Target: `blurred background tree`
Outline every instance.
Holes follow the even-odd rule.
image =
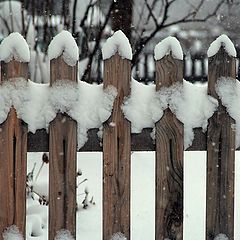
[[[186,66],[194,71],[199,68],[190,56],[194,55],[196,59],[202,59],[201,65],[202,69],[201,74],[206,73],[207,64],[205,67],[206,50],[213,39],[220,34],[224,33],[228,34],[237,47],[238,52],[239,41],[238,34],[240,17],[238,12],[240,0],[24,0],[20,1],[10,0],[0,0],[0,38],[2,39],[10,33],[16,31],[20,32],[27,40],[30,46],[31,52],[31,61],[30,66],[31,80],[41,83],[49,82],[49,66],[47,54],[47,48],[52,38],[63,29],[69,30],[73,35],[79,47],[80,52],[79,73],[79,79],[91,82],[101,82],[102,74],[101,48],[106,39],[116,30],[120,29],[129,37],[133,50],[133,75],[140,80],[148,81],[153,79],[154,73],[154,68],[153,51],[155,44],[168,35],[173,35],[179,39],[186,55]]]

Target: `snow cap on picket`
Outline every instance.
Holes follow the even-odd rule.
[[[14,59],[17,61],[22,62],[29,62],[30,60],[30,54],[29,47],[26,41],[23,37],[22,35],[17,32],[12,32],[8,37],[4,38],[0,46],[0,61],[8,62]]]
[[[158,43],[155,47],[154,52],[154,56],[155,60],[159,60],[163,58],[163,57],[167,55],[171,52],[173,57],[176,59],[183,60],[183,52],[180,43],[175,37],[169,36]]]
[[[102,50],[103,60],[111,58],[115,53],[119,52],[118,53],[122,58],[126,58],[127,59],[132,60],[132,49],[129,41],[125,34],[120,30],[118,30],[109,38],[108,38],[106,42],[103,46]]]
[[[222,46],[223,46],[226,52],[227,52],[229,56],[236,57],[236,50],[233,43],[232,42],[227,35],[223,34],[216,39],[216,40],[211,43],[209,48],[207,52],[208,57],[210,57],[214,56],[218,52],[221,47]]]
[[[64,60],[68,65],[73,66],[75,65],[79,58],[79,50],[77,45],[71,33],[65,30],[63,30],[53,38],[49,45],[48,50],[48,55],[50,60],[60,57],[62,54]]]

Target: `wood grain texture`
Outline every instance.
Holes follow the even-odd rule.
[[[50,123],[49,132],[49,240],[53,240],[57,232],[62,229],[69,230],[74,238],[76,240],[76,170],[77,148],[77,123],[66,114],[58,113],[55,119]],[[52,86],[55,80],[69,80],[77,82],[77,66],[70,67],[63,61],[62,57],[60,57],[51,61],[51,84]]]
[[[25,236],[26,212],[26,175],[27,153],[27,125],[21,120],[17,118],[16,110],[12,107],[5,122],[0,125],[0,203],[1,207],[0,214],[0,239],[2,240],[2,233],[7,226],[16,225],[21,233]],[[10,80],[15,82],[14,78],[21,77],[26,78],[28,75],[27,63],[20,63],[13,60],[8,63],[1,62],[1,82]]]
[[[206,201],[207,205],[206,222],[206,240],[213,240],[218,233],[223,233],[227,235],[230,240],[234,239],[234,193],[235,149],[235,122],[228,114],[225,107],[222,105],[220,99],[218,109],[209,120],[207,135],[207,192]],[[209,78],[208,91],[209,95],[219,99],[215,90],[215,85],[220,76],[235,78],[228,81],[235,81],[236,75],[236,62],[235,58],[229,56],[222,47],[218,53],[209,59],[209,72],[208,76]]]
[[[124,234],[128,240],[130,240],[130,171],[131,149],[131,135],[130,122],[125,119],[121,110],[121,106],[123,102],[124,97],[129,95],[130,91],[131,67],[130,61],[126,59],[122,59],[118,54],[109,59],[104,61],[104,87],[111,85],[115,87],[118,91],[118,94],[115,100],[111,118],[104,124],[103,135],[103,213],[103,240],[109,240],[114,233],[120,232]],[[116,125],[114,126],[109,125],[112,121]]]
[[[164,114],[160,121],[156,123],[156,184],[156,193],[155,197],[156,201],[155,212],[155,240],[161,240],[167,239],[174,240],[178,240],[183,239],[183,152],[184,148],[183,133],[183,125],[168,108],[164,112]],[[162,87],[168,87],[177,82],[183,82],[183,61],[174,59],[171,55],[167,55],[156,63],[156,90],[158,90]]]
[[[1,82],[4,81],[8,81],[13,79],[11,78],[21,78],[28,79],[29,75],[28,67],[28,63],[24,62],[19,62],[15,60],[9,61],[11,62],[6,63],[2,61],[1,62]]]

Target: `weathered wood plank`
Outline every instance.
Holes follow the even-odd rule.
[[[156,123],[156,189],[156,193],[155,197],[156,201],[155,206],[155,239],[158,240],[171,239],[178,240],[183,239],[183,152],[184,148],[183,133],[183,125],[176,117],[169,108],[164,111],[162,119]],[[168,87],[177,82],[183,82],[183,61],[175,59],[170,55],[168,55],[156,62],[156,90],[158,90],[162,87]]]
[[[118,94],[115,100],[111,118],[104,124],[103,135],[103,213],[103,240],[109,240],[114,233],[120,232],[124,234],[128,240],[130,237],[130,173],[131,145],[130,122],[125,119],[121,110],[121,107],[124,97],[129,95],[130,91],[131,67],[130,61],[126,59],[123,59],[117,54],[109,59],[104,61],[104,87],[111,85],[115,87],[118,91]]]
[[[209,80],[208,89],[208,93],[219,100],[219,108],[209,120],[207,136],[207,194],[206,199],[207,203],[206,224],[207,229],[206,232],[206,239],[212,240],[220,233],[226,234],[229,239],[234,239],[234,180],[235,148],[235,122],[228,114],[225,107],[221,103],[215,90],[215,84],[220,76],[236,78],[236,62],[235,58],[228,56],[223,47],[221,47],[220,51],[214,56],[209,59],[209,72],[208,76]]]
[[[57,232],[63,229],[70,231],[75,240],[76,238],[76,167],[77,135],[77,123],[66,114],[58,113],[55,119],[50,123],[49,132],[49,240],[53,240]],[[65,63],[62,57],[51,60],[51,70],[50,85],[52,86],[55,81],[60,80],[69,80],[77,82],[77,66],[70,66]]]
[[[2,233],[7,226],[16,225],[21,233],[25,236],[26,200],[26,175],[27,153],[27,125],[21,120],[17,118],[16,110],[12,107],[5,122],[1,124],[0,129],[0,202],[1,206],[0,217],[0,239],[2,240]],[[13,60],[8,63],[1,62],[1,82],[10,80],[15,82],[14,78],[21,77],[27,79],[28,71],[27,63],[21,63]]]

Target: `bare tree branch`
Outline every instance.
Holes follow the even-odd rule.
[[[83,75],[82,79],[85,80],[88,78],[86,77],[90,75],[90,73],[92,64],[94,56],[99,48],[100,44],[100,39],[101,41],[102,34],[110,18],[112,9],[114,8],[115,1],[113,0],[112,1],[107,14],[105,20],[98,33],[98,36],[96,38],[95,45],[93,50],[89,57],[89,58],[88,62],[87,67]],[[91,80],[88,77],[89,81]]]
[[[149,11],[149,18],[151,16],[152,17],[154,22],[155,22],[155,25],[158,25],[157,19],[154,14],[151,7],[150,6],[147,1],[148,0],[145,0],[145,3]]]
[[[140,39],[135,48],[135,50],[132,61],[133,66],[137,61],[137,59],[139,55],[142,51],[144,46],[161,30],[173,25],[181,23],[198,22],[204,22],[216,15],[221,6],[224,4],[224,0],[222,0],[217,4],[212,13],[208,14],[206,17],[200,18],[195,18],[196,14],[196,10],[199,11],[203,4],[204,0],[201,0],[201,1],[196,8],[185,16],[178,20],[170,22],[171,23],[165,23],[168,18],[168,13],[170,5],[176,0],[172,0],[169,2],[166,0],[166,3],[163,15],[162,20],[151,33],[148,37]]]
[[[0,18],[4,24],[8,32],[9,35],[11,32],[11,30],[8,24],[7,20],[0,15]]]

